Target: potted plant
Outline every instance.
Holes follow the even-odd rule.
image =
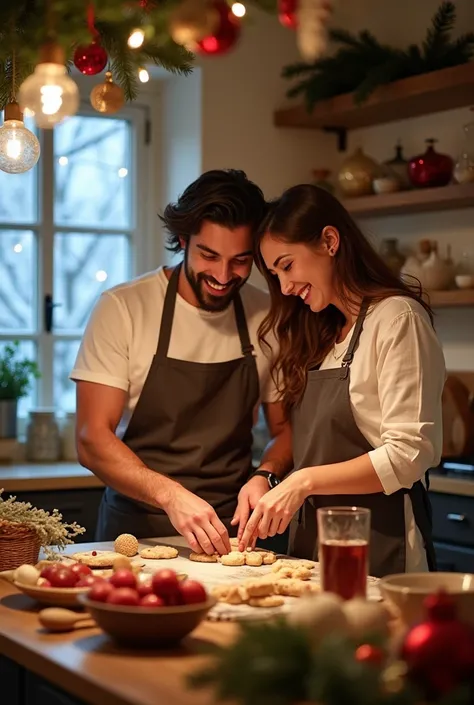
[[[20,356],[20,344],[18,340],[5,345],[0,352],[0,438],[17,438],[17,411],[18,399],[27,395],[31,387],[32,381],[41,377],[36,362]]]

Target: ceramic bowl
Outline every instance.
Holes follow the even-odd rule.
[[[81,595],[79,601],[91,615],[101,629],[116,642],[122,646],[139,648],[156,647],[166,647],[177,643],[193,631],[206,616],[210,609],[216,604],[216,600],[210,597],[203,603],[179,606],[146,608],[115,605],[90,600],[86,595]]]
[[[22,592],[35,600],[41,604],[53,606],[68,607],[77,607],[81,605],[78,601],[78,597],[87,593],[90,587],[68,588],[41,587],[34,585],[28,585],[13,581],[13,584]]]
[[[435,572],[427,573],[414,573],[396,574],[384,577],[380,580],[379,587],[383,598],[393,606],[399,613],[404,623],[410,625],[423,620],[425,616],[424,601],[427,596],[443,589],[455,599],[457,606],[457,613],[460,619],[474,626],[474,574],[452,573]]]
[[[474,275],[467,274],[463,275],[456,275],[455,280],[456,286],[460,289],[469,289],[474,288]]]

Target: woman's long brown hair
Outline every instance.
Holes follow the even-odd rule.
[[[287,243],[302,243],[310,247],[318,247],[325,226],[332,226],[339,232],[340,244],[334,259],[336,293],[345,306],[352,307],[365,296],[375,303],[392,296],[410,297],[424,307],[433,321],[431,309],[423,300],[421,287],[415,278],[413,284],[404,283],[389,268],[370,244],[344,207],[336,198],[323,189],[312,185],[299,185],[286,190],[282,196],[271,204],[259,230],[255,245],[255,262],[267,281],[271,297],[270,311],[259,328],[260,343],[268,346],[267,337],[271,330],[276,336],[280,350],[273,364],[272,375],[278,387],[287,415],[300,400],[304,391],[308,369],[322,362],[336,342],[345,322],[344,314],[332,305],[315,314],[298,296],[283,296],[277,277],[269,272],[261,256],[260,243],[265,234]]]

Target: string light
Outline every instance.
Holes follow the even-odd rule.
[[[137,48],[141,47],[144,41],[145,35],[142,29],[134,29],[131,33],[128,39],[128,46],[133,49],[137,49]]]
[[[5,106],[4,123],[0,130],[0,170],[12,174],[22,173],[28,171],[37,163],[40,153],[40,145],[36,135],[24,126],[22,114],[20,109],[17,103],[13,102]]]
[[[138,74],[138,75],[140,82],[144,83],[148,82],[150,77],[148,71],[144,68],[140,68]]]
[[[232,5],[231,10],[234,15],[239,18],[243,17],[246,13],[246,8],[244,4],[240,2],[234,2]]]

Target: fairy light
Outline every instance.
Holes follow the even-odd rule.
[[[234,15],[239,18],[243,17],[246,13],[246,9],[245,5],[240,2],[234,2],[232,5],[231,10]]]

